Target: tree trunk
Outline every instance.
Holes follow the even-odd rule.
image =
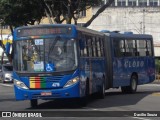
[[[72,18],[70,17],[66,17],[66,22],[67,24],[71,24],[71,22]]]
[[[107,3],[102,6],[96,13],[96,14],[92,16],[90,20],[83,25],[83,27],[88,27],[97,16],[101,13],[115,1],[113,0],[108,0]]]

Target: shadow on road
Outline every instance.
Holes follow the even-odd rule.
[[[0,102],[9,102],[7,101],[11,102],[16,101],[15,98],[7,98],[9,99],[5,98],[7,99],[0,99]]]
[[[105,98],[106,99],[95,99],[95,96],[91,96],[89,99],[88,105],[85,107],[93,108],[102,108],[117,107],[130,105],[134,105],[138,102],[140,101],[144,98],[153,93],[160,92],[159,90],[155,91],[151,91],[147,90],[149,91],[138,92],[134,94],[124,94],[120,92],[107,92]],[[76,109],[78,108],[83,109],[87,109],[84,107],[81,107],[79,104],[79,103],[72,99],[62,99],[58,100],[46,101],[38,105],[38,107],[34,109]],[[32,109],[34,108],[26,108],[28,109]]]

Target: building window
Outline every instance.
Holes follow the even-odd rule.
[[[158,6],[158,0],[150,0],[149,2],[149,6]]]
[[[86,10],[84,10],[80,12],[80,17],[86,17]]]
[[[144,7],[147,6],[147,0],[139,0],[139,5],[140,7]]]
[[[0,26],[0,29],[9,29],[9,26],[5,25],[6,26]]]
[[[136,0],[128,0],[128,6],[134,6],[132,7],[136,6]]]
[[[102,5],[106,4],[106,0],[102,0]]]
[[[126,6],[126,0],[118,0],[117,5],[118,7],[122,7]]]
[[[115,7],[115,2],[114,0],[110,6],[112,7]]]
[[[86,23],[77,23],[77,25],[83,27],[83,25]]]

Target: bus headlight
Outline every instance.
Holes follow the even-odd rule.
[[[22,82],[18,80],[15,80],[14,78],[14,85],[18,86],[19,87],[24,89],[28,89],[28,87]]]
[[[72,79],[67,82],[64,86],[64,87],[68,87],[78,82],[79,81],[79,77],[76,77]]]

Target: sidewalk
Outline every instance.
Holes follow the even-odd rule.
[[[160,84],[160,79],[157,79],[152,82],[152,83],[156,84]]]

